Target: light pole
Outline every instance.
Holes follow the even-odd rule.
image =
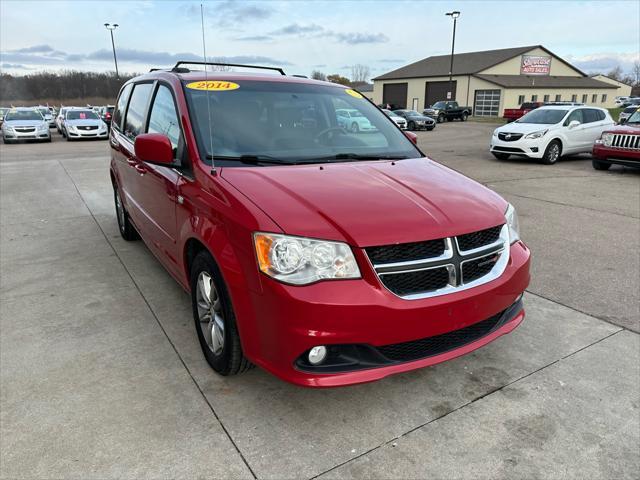
[[[114,60],[116,72],[116,78],[119,79],[118,65],[117,62],[115,46],[113,34],[113,31],[120,25],[116,24],[112,24],[106,23],[104,25],[106,29],[110,31],[113,51]]]
[[[452,82],[453,62],[454,56],[455,38],[457,18],[460,16],[460,11],[454,11],[446,13],[447,16],[451,16],[453,19],[453,28],[452,45],[450,62],[449,79],[449,89],[448,96],[447,100],[452,100],[454,96],[452,89]]]

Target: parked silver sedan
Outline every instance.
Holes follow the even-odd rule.
[[[6,144],[21,140],[37,140],[51,142],[51,137],[48,123],[37,108],[13,108],[6,113],[1,127],[3,142]]]
[[[87,138],[95,138],[106,139],[108,136],[108,130],[106,125],[98,115],[92,109],[70,109],[65,113],[65,117],[62,126],[62,135],[69,141],[76,139]]]
[[[407,120],[402,117],[396,114],[392,111],[386,109],[382,109],[382,110],[397,126],[403,130],[407,130]]]

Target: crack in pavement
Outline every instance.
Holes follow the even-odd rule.
[[[254,479],[258,478],[240,449],[216,412],[213,406],[209,401],[180,354],[161,323],[155,312],[147,300],[133,276],[110,241],[108,236],[99,223],[91,210],[87,204],[77,185],[63,164],[59,160],[58,163],[73,184],[75,189],[107,243],[122,266],[151,314],[173,350],[201,396],[220,425],[225,434],[229,440]]]

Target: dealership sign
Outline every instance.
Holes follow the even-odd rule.
[[[530,75],[550,75],[551,56],[538,56],[522,55],[521,69],[520,70],[521,74]]]

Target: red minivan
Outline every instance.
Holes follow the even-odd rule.
[[[495,192],[426,157],[415,144],[415,135],[403,133],[386,115],[358,92],[341,85],[285,75],[280,69],[250,73],[193,71],[180,61],[173,69],[153,71],[128,81],[120,91],[110,133],[111,173],[119,231],[126,240],[141,239],[191,297],[197,334],[207,362],[222,376],[240,373],[255,364],[289,382],[310,387],[330,387],[373,381],[389,375],[438,363],[470,352],[513,330],[524,318],[522,295],[529,282],[529,250],[520,239],[515,209]],[[336,111],[347,109],[373,128],[345,129],[338,121]]]

